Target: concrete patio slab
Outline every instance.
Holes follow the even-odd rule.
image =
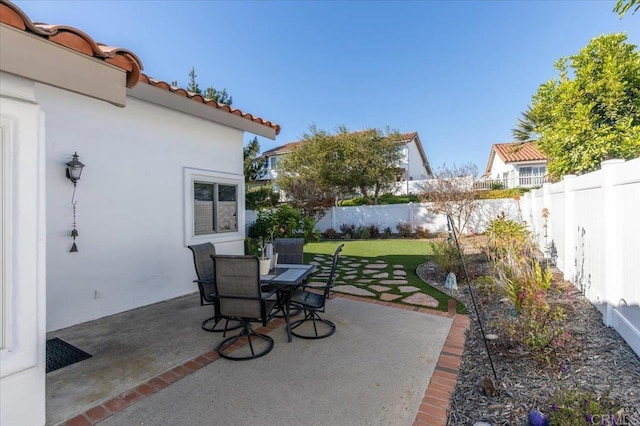
[[[329,302],[325,316],[337,324],[337,332],[327,339],[307,341],[298,338],[287,344],[282,327],[270,332],[276,343],[273,351],[264,357],[253,361],[235,362],[219,359],[115,414],[103,421],[100,425],[189,425],[212,424],[239,425],[301,424],[330,425],[344,424],[355,425],[409,425],[413,424],[453,321],[451,318],[342,298],[333,298]]]

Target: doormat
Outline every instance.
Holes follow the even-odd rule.
[[[93,356],[58,338],[54,338],[46,341],[46,373],[68,366],[86,359]]]

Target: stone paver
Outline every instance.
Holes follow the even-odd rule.
[[[370,285],[368,288],[373,290],[377,292],[385,292],[391,290],[391,287],[379,285]]]
[[[368,274],[367,275],[376,273],[380,272],[378,270],[370,269],[365,269],[361,272],[364,274]]]
[[[401,286],[398,288],[401,293],[405,293],[414,292],[420,290],[419,288],[412,286]]]
[[[382,280],[381,279],[380,284],[389,285],[401,285],[408,284],[408,282],[407,280],[397,279],[393,279],[389,280]],[[416,288],[414,289],[418,290],[417,288],[413,287],[411,288]],[[416,290],[412,290],[410,291],[414,291]]]
[[[333,287],[333,291],[337,292],[344,293],[361,296],[367,296],[371,297],[375,296],[375,294],[367,290],[351,285],[339,285]]]
[[[384,293],[380,295],[380,299],[384,301],[391,301],[398,300],[396,299],[403,297],[400,295],[385,293]]]
[[[384,278],[388,278],[389,274],[385,272],[386,273],[379,273],[375,275],[371,276],[374,278],[380,279]]]
[[[371,269],[383,269],[387,267],[387,264],[385,263],[372,263],[368,264],[364,267]]]
[[[438,307],[438,301],[431,296],[421,293],[417,293],[403,299],[402,301],[410,304],[431,307]]]
[[[342,278],[347,281],[356,279],[357,277],[357,275],[346,275]]]
[[[396,264],[392,266],[394,267],[392,268],[399,269],[404,269],[404,265],[400,264]]]
[[[370,283],[374,281],[373,279],[360,279],[355,282],[359,283],[366,284]]]
[[[393,270],[393,275],[396,276],[407,276],[407,272],[403,270],[395,269],[397,270]]]

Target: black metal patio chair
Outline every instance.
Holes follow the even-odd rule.
[[[202,329],[209,332],[222,332],[226,330],[234,330],[240,327],[240,324],[234,323],[229,328],[229,323],[226,319],[224,327],[218,327],[223,318],[219,314],[219,307],[218,301],[212,296],[215,292],[215,274],[214,263],[211,256],[215,254],[215,248],[212,243],[209,242],[200,244],[187,246],[192,251],[197,278],[194,282],[198,285],[201,306],[208,305],[213,305],[215,315],[207,319],[202,322]]]
[[[257,332],[251,327],[251,322],[259,322],[265,327],[273,316],[276,301],[273,297],[276,292],[262,293],[260,286],[259,264],[257,256],[250,256],[218,255],[212,256],[215,266],[215,283],[216,291],[213,297],[218,301],[219,313],[222,318],[240,322],[241,330],[238,334],[222,340],[217,347],[217,351],[221,357],[232,360],[243,360],[254,359],[265,355],[272,350],[274,344],[272,337]]]
[[[304,286],[300,289],[295,291],[291,298],[291,303],[299,306],[304,310],[305,314],[304,318],[296,321],[291,324],[292,334],[298,337],[308,339],[318,339],[328,337],[335,333],[336,327],[334,323],[319,316],[319,313],[325,313],[325,305],[335,281],[337,265],[339,256],[344,244],[340,244],[333,254],[331,270],[329,275],[325,284],[321,286],[312,284]],[[312,325],[312,330],[308,330],[311,326],[308,324]]]
[[[274,241],[274,250],[278,255],[278,263],[285,264],[303,264],[303,254],[304,238],[276,238]]]

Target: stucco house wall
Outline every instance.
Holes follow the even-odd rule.
[[[192,281],[195,277],[191,254],[185,247],[190,238],[185,232],[185,198],[184,167],[218,173],[233,179],[242,187],[242,131],[128,97],[126,108],[118,108],[106,103],[47,86],[37,84],[37,96],[47,117],[47,251],[47,331],[54,330],[186,294],[197,290]],[[76,189],[78,240],[79,252],[70,254],[72,218],[71,200],[73,185],[65,176],[65,164],[76,150],[86,167]],[[221,253],[243,253],[244,228],[237,232],[208,235],[204,240],[213,242]]]

